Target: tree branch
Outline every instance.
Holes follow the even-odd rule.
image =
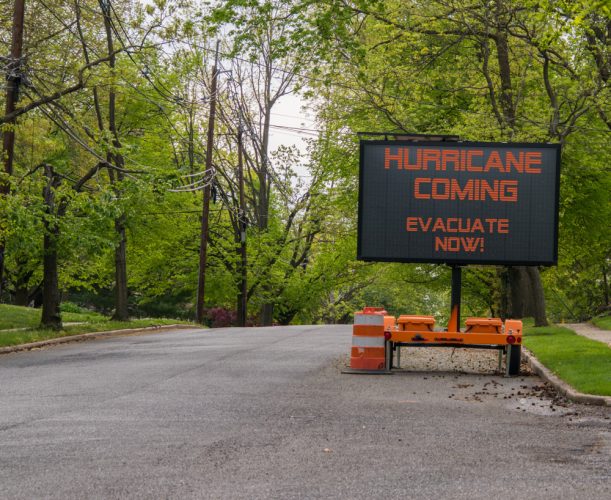
[[[9,123],[19,116],[24,114],[43,105],[48,104],[62,97],[73,93],[80,90],[86,86],[87,80],[84,75],[85,71],[108,61],[118,53],[127,50],[123,48],[117,50],[112,54],[95,60],[87,64],[80,69],[78,73],[78,79],[76,83],[70,86],[46,96],[44,96],[37,100],[33,101],[26,105],[17,109],[11,113],[5,115],[0,118],[0,124]]]

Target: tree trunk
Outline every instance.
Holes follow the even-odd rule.
[[[237,299],[237,314],[238,326],[242,327],[246,327],[247,309],[247,268],[246,223],[245,200],[244,183],[243,160],[243,153],[242,130],[240,125],[238,132],[238,174],[239,196],[238,228],[239,232],[238,250],[239,262],[238,266],[239,270],[239,281]]]
[[[12,38],[10,57],[5,59],[3,63],[6,69],[6,83],[5,116],[9,115],[15,111],[16,104],[19,99],[19,86],[21,82],[21,72],[23,44],[25,5],[25,0],[15,0],[13,11]],[[3,160],[6,177],[0,181],[0,196],[8,196],[10,192],[10,184],[8,179],[13,173],[13,164],[15,137],[15,129],[16,117],[6,122],[6,126],[2,128],[2,152],[0,156]],[[0,235],[0,301],[2,301],[4,277],[6,243],[4,237]],[[3,214],[0,223],[0,229],[4,229],[6,222]]]
[[[18,306],[25,307],[29,306],[29,296],[28,289],[26,288],[16,288],[15,293],[14,304]]]
[[[15,285],[14,303],[15,305],[25,307],[29,306],[30,299],[29,288],[26,283],[19,283]]]
[[[548,326],[548,321],[546,315],[546,310],[544,293],[540,273],[538,268],[530,265],[526,270],[529,278],[532,297],[531,302],[531,313],[535,320],[535,326]]]
[[[214,140],[216,113],[217,91],[217,86],[219,71],[218,62],[220,41],[217,39],[215,54],[215,59],[212,74],[210,109],[208,123],[204,178],[206,183],[203,191],[199,257],[198,282],[196,309],[196,321],[201,324],[204,324],[205,295],[206,275],[208,256],[209,228],[210,218],[210,203],[212,191],[211,186],[214,179],[212,157],[214,149]]]
[[[532,315],[535,319],[535,326],[544,326],[548,324],[546,316],[544,292],[538,268],[530,266],[515,266],[507,268],[500,273],[501,279],[501,318],[519,319]]]
[[[609,301],[609,285],[607,273],[607,268],[606,264],[603,264],[601,271],[602,271],[603,280],[602,284],[603,288],[603,294],[605,306],[605,308],[608,308],[610,304]]]
[[[529,295],[528,280],[524,266],[515,266],[509,268],[509,287],[508,291],[509,295],[508,318],[522,318],[527,314]]]
[[[501,84],[500,101],[503,116],[502,128],[506,125],[509,130],[510,137],[514,135],[515,121],[515,111],[512,87],[510,57],[509,45],[507,35],[506,7],[502,0],[496,0],[496,28],[494,37],[500,80]]]
[[[261,326],[271,326],[273,323],[273,319],[274,303],[264,303],[261,308],[261,313],[260,322]]]
[[[129,321],[128,302],[127,271],[126,262],[126,241],[125,218],[123,215],[115,219],[115,230],[119,237],[119,243],[115,249],[115,310],[112,319],[119,321]]]
[[[242,279],[240,279],[240,283],[238,283],[238,290],[236,300],[237,298],[236,305],[236,310],[237,326],[243,327],[246,326],[246,309],[245,311],[242,289]]]
[[[545,300],[539,272],[535,267],[516,266],[509,268],[509,290],[504,291],[510,295],[502,301],[508,303],[507,312],[507,317],[514,318],[520,318],[531,315],[535,317],[536,326],[547,324],[545,309]],[[506,127],[509,140],[513,137],[516,125],[515,108],[512,85],[511,74],[510,53],[507,33],[508,13],[507,6],[503,0],[496,0],[496,24],[494,38],[496,48],[499,76],[501,85],[500,94],[500,102],[503,115],[503,123],[500,124],[502,128]]]
[[[28,263],[28,257],[24,255],[16,255],[16,266],[17,270],[12,281],[14,286],[13,303],[16,305],[25,307],[29,306],[31,293],[29,283],[34,273],[32,270],[26,271]],[[20,271],[21,268],[24,271]]]
[[[58,282],[58,266],[57,243],[56,239],[60,233],[56,229],[50,228],[46,228],[46,232],[44,236],[43,279],[44,278],[41,327],[46,328],[51,328],[55,330],[61,330],[62,324],[60,309],[60,296]]]
[[[46,216],[43,221],[44,229],[43,260],[43,297],[41,327],[59,330],[63,327],[60,312],[60,298],[58,278],[58,250],[59,226],[56,220],[55,205],[55,190],[59,185],[59,178],[55,175],[51,166],[45,165],[45,174],[48,180],[43,192]]]
[[[125,321],[129,320],[128,307],[127,273],[126,262],[126,245],[125,214],[115,218],[115,230],[119,238],[119,243],[115,250],[115,311],[112,318],[119,321]],[[115,87],[111,85],[109,91],[108,114],[108,128],[112,135],[112,145],[114,149],[113,153],[106,153],[109,164],[109,177],[117,199],[121,198],[121,188],[115,185],[115,179],[120,183],[123,179],[122,169],[124,165],[124,159],[120,151],[122,146],[118,134],[116,124],[116,96]],[[104,22],[111,72],[114,76],[116,64],[112,32],[112,25],[110,3],[99,1],[104,17]],[[117,168],[116,178],[111,164],[112,160]]]
[[[267,231],[269,220],[269,192],[268,185],[269,181],[268,168],[269,130],[271,121],[271,106],[269,102],[269,90],[272,82],[268,78],[266,90],[266,104],[264,120],[262,144],[262,167],[259,176],[259,211],[258,218],[259,230],[263,232]],[[260,312],[260,326],[271,326],[273,322],[274,301],[262,305]],[[264,292],[271,292],[270,287],[265,284],[262,287]]]
[[[289,308],[282,312],[278,315],[278,324],[283,325],[281,326],[289,325],[299,311],[298,310],[293,308]]]

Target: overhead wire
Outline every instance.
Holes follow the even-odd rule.
[[[114,19],[116,19],[120,26],[130,46],[133,45],[128,34],[123,25],[120,18],[117,13],[111,0],[105,0],[114,14]],[[140,70],[141,75],[153,86],[158,93],[163,96],[163,92],[161,92],[150,78],[148,72],[148,68],[145,66],[146,71]],[[125,49],[125,46],[113,20],[113,16],[108,16],[112,28],[117,38]],[[160,80],[160,85],[169,95],[164,97],[170,100],[168,96],[174,96],[171,90],[167,89]],[[126,50],[126,53],[131,61],[140,69],[139,65],[134,59],[130,52]]]
[[[275,66],[271,66],[272,71],[301,78],[308,81],[320,83],[327,85],[335,86],[356,92],[363,92],[364,89],[336,81],[330,82],[327,80],[298,72],[289,70]],[[220,53],[225,59],[234,60],[261,67],[268,68],[263,63],[248,59],[243,58],[236,55],[221,51]],[[382,95],[376,92],[367,92],[381,98],[390,98],[396,100],[404,100],[404,96],[398,96],[386,93]],[[431,102],[419,101],[419,105],[422,105],[439,109],[447,109],[446,105]],[[188,40],[187,44],[209,52],[213,50],[210,46],[203,44],[195,44]],[[490,113],[482,111],[467,110],[469,114],[479,115],[488,117]],[[128,36],[111,2],[109,2],[124,33]],[[608,131],[600,129],[589,128],[593,131],[606,133]],[[135,65],[137,63],[128,51],[128,55]],[[178,40],[181,43],[185,43],[183,39],[175,38],[174,41]],[[120,39],[115,26],[114,29]],[[547,125],[543,121],[540,125]],[[143,76],[149,80],[148,75]],[[299,127],[293,127],[296,129],[302,129]],[[525,119],[532,123],[532,120]],[[164,50],[160,47],[163,52]]]
[[[333,81],[304,74],[300,72],[292,71],[274,66],[270,66],[272,71],[295,76],[307,81],[314,82],[328,86],[341,88],[355,92],[362,93],[365,89],[356,87],[339,81]],[[238,61],[248,64],[253,65],[268,69],[263,63],[248,59],[243,58],[236,55],[221,52],[224,58]],[[438,109],[448,109],[448,106],[428,101],[419,100],[417,104]],[[383,95],[376,92],[366,91],[372,93],[378,97],[385,97],[393,99],[396,101],[404,101],[406,96],[399,96],[387,93]],[[490,116],[490,112],[481,111],[467,110],[466,112],[471,115]],[[611,133],[611,131],[600,129],[590,128],[591,131],[606,133]],[[210,50],[209,46],[203,45],[195,44],[196,47],[206,50]],[[540,91],[537,95],[542,98],[548,95]],[[547,125],[543,121],[540,125]]]
[[[324,84],[326,86],[334,86],[357,92],[362,92],[363,88],[357,88],[353,86],[337,81],[330,82],[327,80],[298,72],[272,66],[271,69],[276,72],[293,75],[305,80]],[[264,67],[262,63],[224,52],[220,52],[222,56],[227,59],[240,61],[249,64]],[[129,36],[118,15],[114,6],[110,0],[106,0],[113,12],[118,23],[129,41]],[[167,98],[169,97],[159,90],[148,74],[140,68],[141,73],[157,91],[163,97]],[[419,104],[440,109],[447,109],[447,106],[431,102],[420,101]],[[63,25],[66,29],[70,29],[43,0],[40,0],[43,6],[57,18]],[[188,44],[204,50],[211,51],[210,47],[204,44],[195,44],[189,41]],[[387,93],[383,96],[378,94],[378,97],[389,97],[396,100],[403,100],[405,96],[397,96]],[[489,116],[489,112],[479,112],[472,110],[468,110],[470,114]],[[590,128],[588,130],[598,132],[609,133],[609,130]],[[133,58],[130,52],[126,51],[132,61],[135,65],[139,65]],[[184,39],[176,38],[172,41],[178,41],[184,44]],[[113,25],[113,29],[119,38],[117,29],[111,19]],[[172,95],[171,90],[164,88],[169,95]],[[169,42],[160,45],[165,45]],[[173,101],[172,99],[167,99]]]
[[[49,113],[45,113],[55,124],[67,133],[70,137],[96,157],[99,160],[108,163],[86,143],[72,127],[54,111],[55,119],[50,116]],[[148,102],[153,104],[161,111],[168,122],[175,132],[180,136],[181,134],[175,126],[173,122],[162,107],[139,90],[139,88],[130,81],[126,80],[128,85]],[[53,16],[57,19],[72,36],[80,40],[78,34],[73,31],[73,25],[67,25],[58,17],[54,11],[43,2],[41,2],[45,8],[51,12]],[[128,55],[134,64],[139,65],[131,56],[129,49],[130,45],[126,45],[121,38],[115,26],[112,27],[113,31],[122,45],[123,49]],[[150,171],[153,170],[148,166],[143,164],[132,158],[123,151],[122,156],[131,162]],[[149,77],[141,71],[140,72],[163,98],[163,94],[159,91]],[[93,47],[88,47],[96,56],[100,55]],[[111,2],[110,7],[114,9]],[[44,80],[39,81],[44,84]]]
[[[135,60],[124,41],[114,21],[115,18],[127,41],[131,45],[131,40],[112,2],[107,0],[109,7],[115,16],[109,16],[112,29],[128,57],[138,69],[140,74],[146,79],[161,97],[176,104],[176,96],[159,80],[162,90],[153,81],[146,65],[142,68],[139,62]],[[303,138],[303,135],[314,137],[323,132],[323,130],[275,124],[271,124],[270,127]],[[298,72],[272,66],[273,71],[301,78],[305,80],[328,85],[329,81]],[[220,52],[223,57],[232,61],[238,61],[252,65],[264,67],[263,63],[224,52]],[[363,88],[359,88],[337,81],[333,81],[330,86],[335,86],[356,92],[362,92]],[[174,131],[181,135],[163,109],[158,103],[139,92],[148,102],[156,104],[172,125]],[[72,31],[72,25],[65,24],[46,3],[41,2],[68,31],[74,35]],[[445,105],[421,101],[420,105],[431,106],[446,109]],[[197,48],[208,51],[212,50],[209,46],[189,43]],[[489,113],[469,110],[468,113],[489,116]],[[403,99],[390,93],[379,97],[389,97],[393,99]],[[608,131],[590,128],[590,130],[603,133]],[[253,128],[250,132],[251,138],[257,135]],[[127,82],[133,89],[138,90],[132,82]],[[162,44],[158,47],[164,54],[165,51]],[[186,43],[181,39],[177,39],[179,43]],[[75,136],[75,132],[71,129],[70,133]],[[269,163],[269,157],[263,160]],[[586,130],[585,126],[579,129]],[[254,124],[250,123],[251,129]]]

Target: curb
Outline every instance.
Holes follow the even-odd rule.
[[[602,406],[611,406],[611,397],[594,395],[578,392],[569,385],[554,374],[537,359],[532,353],[522,346],[522,353],[532,371],[548,382],[560,393],[568,399],[579,403]]]
[[[93,332],[68,336],[12,346],[0,347],[0,355],[52,346],[67,343],[92,340],[117,336],[136,334],[146,332],[153,332],[174,329],[199,329],[195,326],[182,324],[177,324],[173,325],[165,325],[137,328],[97,332]]]
[[[393,371],[379,370],[366,370],[354,369],[346,367],[339,372],[343,374],[367,375],[393,375]]]

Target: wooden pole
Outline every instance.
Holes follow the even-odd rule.
[[[18,100],[19,86],[21,79],[20,71],[23,43],[23,36],[25,5],[25,0],[15,0],[14,4],[11,51],[10,58],[7,66],[5,116],[14,112]],[[7,177],[12,175],[13,171],[15,133],[14,128],[16,122],[15,118],[5,123],[3,131],[3,145],[2,154],[4,162],[4,171]],[[5,253],[5,239],[0,236],[0,300],[2,296]],[[8,179],[0,182],[0,196],[7,196],[10,192],[10,185]],[[4,225],[6,221],[0,221],[0,230]]]
[[[240,233],[240,247],[239,251],[240,257],[240,291],[238,297],[238,325],[242,327],[246,326],[247,308],[247,258],[246,235],[246,220],[245,201],[244,186],[242,129],[240,125],[238,132],[238,172],[239,194],[239,222],[238,222]]]
[[[196,312],[196,319],[198,323],[204,324],[204,316],[205,283],[207,260],[207,250],[209,227],[209,218],[211,191],[212,173],[212,156],[214,145],[214,129],[216,109],[217,93],[218,66],[219,46],[220,42],[218,40],[216,44],[215,60],[212,72],[212,77],[209,118],[207,140],[207,147],[205,161],[205,185],[203,193],[203,202],[201,226],[200,241],[198,286]]]

